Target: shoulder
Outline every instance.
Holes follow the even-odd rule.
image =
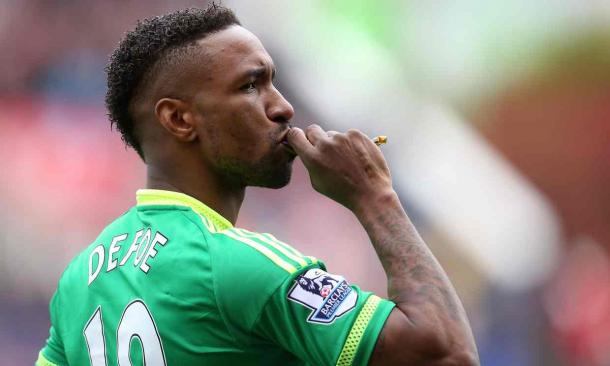
[[[211,235],[215,244],[215,248],[214,260],[225,262],[231,267],[238,266],[255,266],[259,269],[268,269],[274,272],[283,273],[290,275],[297,272],[301,269],[309,266],[319,264],[319,260],[313,257],[304,255],[295,248],[288,244],[278,239],[273,234],[253,232],[245,229],[237,228],[230,229],[214,232]]]
[[[126,263],[135,264],[137,258],[144,259],[151,246],[160,243],[164,245],[169,241],[173,243],[180,243],[182,248],[204,248],[208,231],[202,220],[193,210],[187,207],[177,206],[150,205],[148,206],[135,206],[130,209],[107,225],[90,244],[86,247],[69,262],[60,279],[59,288],[65,291],[77,285],[90,284],[92,274],[109,272],[113,269],[121,267]]]
[[[214,238],[209,242],[211,257],[211,265],[214,275],[214,287],[221,311],[234,324],[239,323],[244,329],[249,329],[259,316],[262,309],[280,286],[308,268],[324,265],[315,258],[301,254],[298,250],[267,233],[259,233],[237,228],[232,228],[210,234]]]

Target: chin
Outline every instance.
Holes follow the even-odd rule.
[[[292,172],[292,162],[279,169],[267,170],[258,170],[255,174],[251,175],[246,183],[247,186],[253,186],[266,188],[277,189],[282,188],[289,184],[291,178]]]
[[[264,158],[254,163],[238,159],[225,157],[219,160],[218,167],[227,180],[243,187],[251,186],[276,189],[284,187],[290,182],[292,171],[292,164],[295,156],[286,158],[285,156],[278,158],[278,155],[269,155]]]

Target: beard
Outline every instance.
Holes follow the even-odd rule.
[[[251,186],[276,189],[286,186],[290,181],[292,173],[292,166],[295,156],[290,156],[286,154],[271,153],[254,162],[241,160],[233,157],[223,157],[218,160],[217,167],[222,175],[231,183],[242,186]]]

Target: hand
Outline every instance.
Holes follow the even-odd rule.
[[[326,132],[317,125],[311,125],[304,131],[299,128],[294,127],[287,133],[287,141],[301,159],[309,172],[311,182],[314,189],[318,192],[353,210],[359,207],[365,207],[367,203],[373,201],[379,197],[393,192],[390,172],[386,162],[379,148],[363,133],[352,128],[345,133],[340,133],[333,131]]]

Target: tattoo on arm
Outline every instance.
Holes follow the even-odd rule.
[[[465,312],[457,295],[445,272],[417,232],[399,203],[381,206],[377,210],[369,210],[361,215],[357,215],[369,235],[388,277],[388,296],[407,317],[413,326],[422,326],[438,330],[441,337],[448,344],[456,342],[460,344],[469,343],[476,349]]]

